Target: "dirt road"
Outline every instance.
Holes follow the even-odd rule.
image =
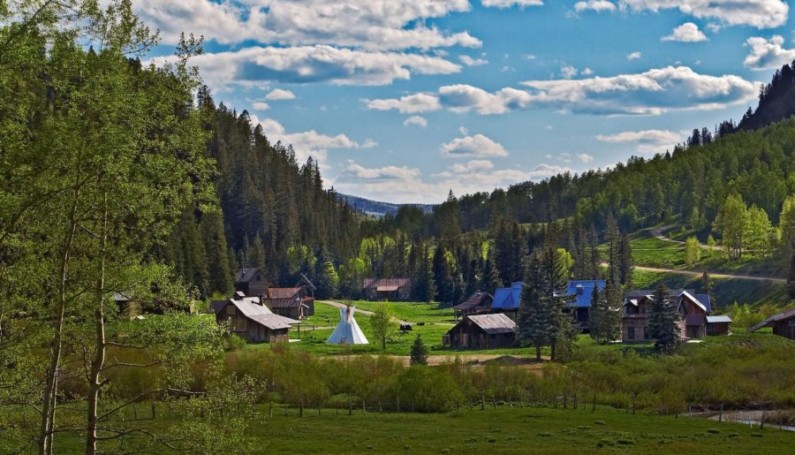
[[[332,306],[338,308],[344,308],[347,306],[344,304],[339,302],[326,300],[319,300],[315,302]],[[355,313],[360,313],[367,316],[373,316],[374,312],[356,308]],[[393,317],[392,320],[400,324],[412,324],[410,322],[398,319]]]

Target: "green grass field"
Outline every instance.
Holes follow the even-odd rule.
[[[643,414],[633,415],[613,408],[582,406],[578,409],[515,407],[501,405],[495,409],[489,406],[482,411],[477,407],[447,414],[413,414],[368,412],[365,416],[360,409],[349,416],[347,410],[306,410],[304,417],[298,417],[297,409],[288,409],[285,417],[279,407],[269,419],[265,406],[258,408],[259,418],[253,419],[251,428],[246,432],[247,438],[255,449],[251,453],[341,454],[346,453],[436,453],[606,454],[748,454],[789,453],[795,442],[795,433],[769,427],[763,430],[743,424],[724,423],[691,417],[673,417]],[[76,435],[63,434],[57,441],[58,453],[66,454],[81,453],[81,442]],[[136,425],[161,431],[173,423],[166,418],[154,420],[139,420]],[[170,454],[176,452],[163,448],[148,453]]]

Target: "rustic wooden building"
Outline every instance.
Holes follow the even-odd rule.
[[[671,300],[676,306],[679,317],[680,338],[684,340],[704,338],[708,335],[728,335],[731,319],[727,316],[712,315],[711,299],[705,294],[697,294],[693,291],[685,290],[670,290]],[[624,304],[622,310],[622,341],[627,342],[647,341],[651,339],[648,333],[648,318],[654,299],[654,291],[645,290],[643,291],[631,291],[625,294]]]
[[[272,312],[279,315],[294,319],[302,319],[314,315],[314,298],[309,295],[309,291],[306,286],[301,286],[292,288],[267,288],[264,298],[264,304],[269,307]]]
[[[499,288],[495,290],[494,297],[492,304],[492,312],[497,313],[503,313],[515,320],[517,319],[519,310],[521,303],[521,298],[523,287],[523,282],[515,282],[508,288]]]
[[[772,327],[773,333],[780,336],[793,340],[795,340],[795,309],[777,314],[754,326],[749,331],[754,332],[764,327]]]
[[[582,332],[586,332],[590,331],[591,309],[593,305],[592,298],[595,287],[602,293],[606,285],[605,280],[571,280],[567,284],[566,290],[556,294],[560,297],[566,297],[566,302],[564,311],[572,315],[574,328]]]
[[[470,315],[491,312],[493,298],[488,292],[477,291],[460,304],[453,307],[456,318],[463,317]]]
[[[261,305],[259,297],[242,297],[238,294],[235,298],[230,299],[222,304],[218,302],[213,303],[212,308],[215,312],[217,323],[228,322],[230,331],[245,339],[249,343],[272,342],[289,342],[289,329],[300,321],[281,316],[273,313],[266,307]]]
[[[504,313],[492,314],[471,315],[466,317],[443,336],[443,345],[455,348],[466,348],[483,349],[509,347],[515,346],[517,324]]]
[[[718,315],[714,316],[706,316],[707,322],[706,332],[707,336],[714,336],[729,335],[730,325],[732,321],[729,316],[725,315]]]
[[[235,281],[234,285],[235,291],[242,292],[247,296],[257,296],[264,295],[268,287],[268,285],[264,275],[258,268],[241,268],[239,272],[235,276]]]
[[[410,299],[412,283],[411,279],[407,278],[365,278],[363,281],[363,294],[367,300],[379,300],[404,301]]]

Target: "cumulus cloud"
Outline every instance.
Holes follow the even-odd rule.
[[[386,166],[378,168],[366,168],[356,163],[352,160],[348,160],[348,163],[343,172],[343,176],[350,178],[367,181],[387,181],[391,180],[408,181],[414,180],[420,177],[421,173],[419,169],[411,168],[404,166],[400,167],[396,166]]]
[[[402,113],[417,113],[435,111],[442,108],[436,95],[423,93],[416,93],[418,94],[409,95],[396,99],[385,99],[365,100],[368,109],[384,111],[389,110],[396,110]]]
[[[295,95],[292,91],[280,89],[274,89],[264,97],[268,100],[291,100],[295,99]]]
[[[660,39],[663,41],[690,42],[701,42],[709,40],[704,33],[700,30],[697,25],[691,22],[688,22],[676,27],[671,34]]]
[[[531,96],[525,91],[512,88],[504,88],[494,93],[490,93],[482,89],[467,84],[456,84],[439,88],[439,98],[443,105],[455,112],[465,112],[474,110],[481,114],[499,114],[528,106]]]
[[[673,131],[667,130],[651,129],[653,130],[631,131],[627,131],[611,135],[597,135],[595,139],[604,142],[619,144],[633,144],[640,153],[658,153],[672,147],[682,139],[682,135]]]
[[[580,1],[575,4],[575,10],[578,12],[589,10],[600,12],[605,11],[612,11],[616,10],[616,6],[612,2],[605,0],[589,0],[587,1]]]
[[[475,66],[479,66],[483,65],[488,64],[488,60],[479,58],[473,58],[467,55],[462,55],[458,58],[463,64],[470,67]]]
[[[443,155],[451,157],[467,157],[474,158],[503,157],[509,154],[502,145],[482,134],[476,134],[471,136],[466,136],[454,139],[447,143],[442,145],[440,149]]]
[[[479,172],[488,170],[494,168],[494,164],[489,160],[472,160],[463,164],[459,163],[453,164],[450,168],[453,172],[459,174],[473,172]]]
[[[256,110],[261,111],[267,110],[271,107],[265,102],[259,101],[252,103],[252,108]]]
[[[344,134],[338,134],[334,136],[325,135],[312,130],[294,133],[287,133],[284,127],[277,121],[273,119],[267,119],[258,122],[261,126],[265,135],[272,142],[281,141],[285,146],[292,145],[297,163],[304,163],[310,156],[322,163],[326,161],[328,149],[350,149],[367,148],[375,145],[370,139],[361,145]]]
[[[749,68],[755,70],[762,70],[778,68],[784,64],[789,63],[795,59],[795,49],[786,49],[783,47],[784,43],[784,38],[779,35],[775,35],[769,39],[761,37],[752,37],[747,39],[746,46],[750,48],[750,52],[744,60],[744,65]]]
[[[586,153],[581,153],[583,154],[576,154],[577,159],[582,163],[589,163],[593,162],[594,158],[593,156]]]
[[[578,70],[575,67],[571,66],[565,66],[561,67],[561,76],[565,79],[570,79],[574,77],[578,74]]]
[[[529,102],[531,104],[580,113],[604,114],[658,115],[668,111],[696,109],[704,110],[721,108],[728,105],[746,102],[754,98],[757,90],[754,84],[734,75],[715,76],[699,74],[687,67],[666,67],[658,69],[652,69],[643,73],[574,80],[527,81],[522,84],[533,90]]]
[[[726,25],[746,25],[758,28],[775,28],[787,23],[789,6],[784,0],[745,0],[741,1],[733,0],[618,0],[618,6],[623,10],[656,12],[666,9],[678,9],[681,13],[701,19],[716,19]]]
[[[301,83],[322,82],[338,85],[387,85],[396,80],[407,80],[414,74],[441,75],[460,72],[461,67],[442,58],[416,54],[389,52],[368,52],[318,45],[286,48],[268,47],[251,47],[234,51],[202,54],[193,58],[191,62],[200,68],[205,81],[214,88],[222,90],[232,84],[247,84],[256,85],[265,82]],[[174,57],[154,59],[156,63],[172,61]]]
[[[481,0],[481,4],[486,7],[493,7],[502,9],[517,6],[522,8],[530,6],[543,6],[543,0]]]
[[[638,60],[638,59],[642,58],[642,53],[639,51],[634,51],[636,52],[631,52],[631,53],[626,56],[628,57],[626,57],[628,61]]]
[[[423,128],[427,127],[428,123],[426,119],[424,117],[415,115],[415,116],[408,117],[403,123],[404,126],[412,126],[410,125],[418,126]]]
[[[386,50],[416,48],[425,49],[456,46],[477,47],[482,45],[481,41],[465,32],[449,33],[423,25],[426,19],[440,18],[449,14],[469,11],[470,5],[467,0],[306,0],[302,1],[280,0],[242,0],[238,2],[217,2],[210,0],[139,0],[134,3],[135,10],[143,20],[159,29],[164,40],[169,43],[177,43],[180,31],[189,30],[223,44],[239,43],[244,41],[289,46],[309,45],[319,43],[373,50]]]

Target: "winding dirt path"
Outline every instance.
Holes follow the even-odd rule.
[[[338,308],[344,308],[347,306],[344,304],[339,302],[327,300],[317,300],[316,303],[320,303],[324,304]],[[356,308],[355,313],[360,313],[367,316],[372,316],[375,314],[371,311]],[[412,323],[392,317],[392,320],[400,324],[409,324],[414,325]]]
[[[707,271],[712,278],[731,279],[772,282],[777,283],[787,283],[786,279],[782,278],[763,276],[719,273],[715,273]],[[703,272],[681,270],[661,268],[640,266],[635,265],[634,268],[635,270],[659,273],[668,273],[675,274],[698,277],[702,276]],[[607,263],[602,264],[607,266]]]

